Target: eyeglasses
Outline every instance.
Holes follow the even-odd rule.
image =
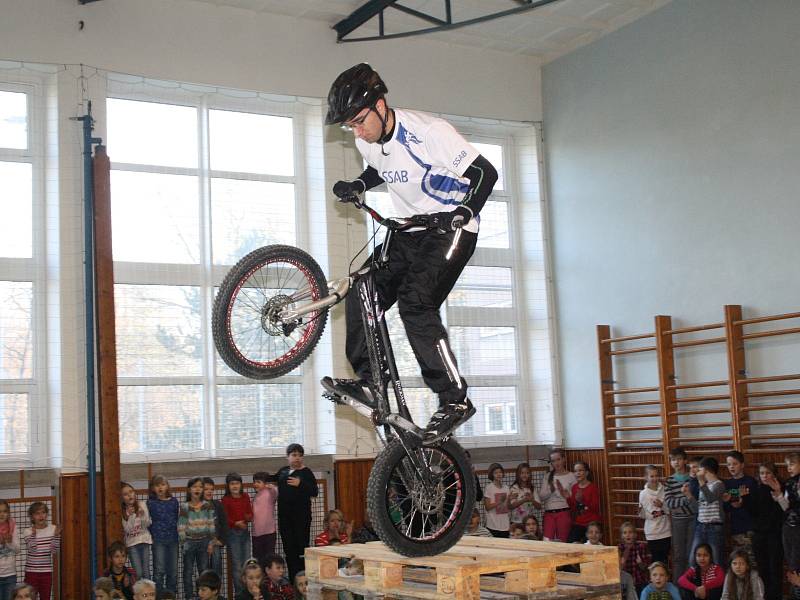
[[[361,117],[357,119],[347,122],[341,124],[341,128],[345,131],[349,132],[363,125],[366,119],[369,115],[371,109],[368,109],[366,113]]]

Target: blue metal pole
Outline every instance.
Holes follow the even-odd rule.
[[[96,409],[95,386],[95,309],[94,274],[95,270],[94,257],[94,199],[92,149],[94,144],[101,143],[102,139],[92,137],[93,119],[91,115],[91,102],[89,102],[87,114],[77,118],[83,125],[84,207],[84,264],[86,312],[85,316],[86,364],[88,450],[89,552],[90,581],[94,582],[97,577],[97,539],[96,474]]]

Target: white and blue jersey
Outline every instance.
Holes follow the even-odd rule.
[[[384,144],[384,150],[389,156],[382,155],[380,143],[369,143],[357,138],[356,146],[368,164],[374,168],[386,183],[394,212],[392,216],[405,217],[417,214],[429,214],[453,210],[462,203],[469,189],[469,179],[462,177],[469,165],[479,156],[479,152],[460,135],[451,124],[444,120],[421,112],[401,110],[394,110],[395,124],[392,139]],[[463,229],[474,233],[478,233],[478,219],[472,219]]]

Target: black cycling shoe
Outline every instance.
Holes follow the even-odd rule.
[[[466,397],[457,402],[448,404],[438,409],[432,416],[428,425],[425,430],[425,435],[422,442],[427,445],[434,444],[449,436],[461,425],[468,420],[475,414],[476,410],[470,400]]]
[[[332,395],[344,398],[346,397],[365,405],[374,410],[378,407],[368,382],[364,380],[352,379],[336,379],[326,376],[321,380],[321,384],[326,391]]]

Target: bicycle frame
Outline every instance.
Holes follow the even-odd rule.
[[[430,473],[417,454],[410,449],[420,447],[424,431],[415,424],[408,408],[398,371],[384,313],[375,284],[375,272],[388,266],[391,243],[396,232],[414,225],[411,221],[400,222],[384,218],[365,204],[358,202],[357,206],[368,212],[375,220],[387,227],[387,233],[378,255],[368,264],[346,277],[328,282],[328,295],[309,304],[280,312],[280,319],[285,323],[290,323],[304,316],[338,304],[355,288],[358,298],[367,347],[377,405],[375,409],[349,399],[340,399],[372,421],[384,446],[391,432],[401,440],[415,466],[426,482],[430,482]],[[292,301],[297,302],[311,297],[310,290],[303,290],[292,296]],[[389,385],[395,393],[397,411],[393,413],[389,399]],[[381,427],[387,429],[383,433]]]

